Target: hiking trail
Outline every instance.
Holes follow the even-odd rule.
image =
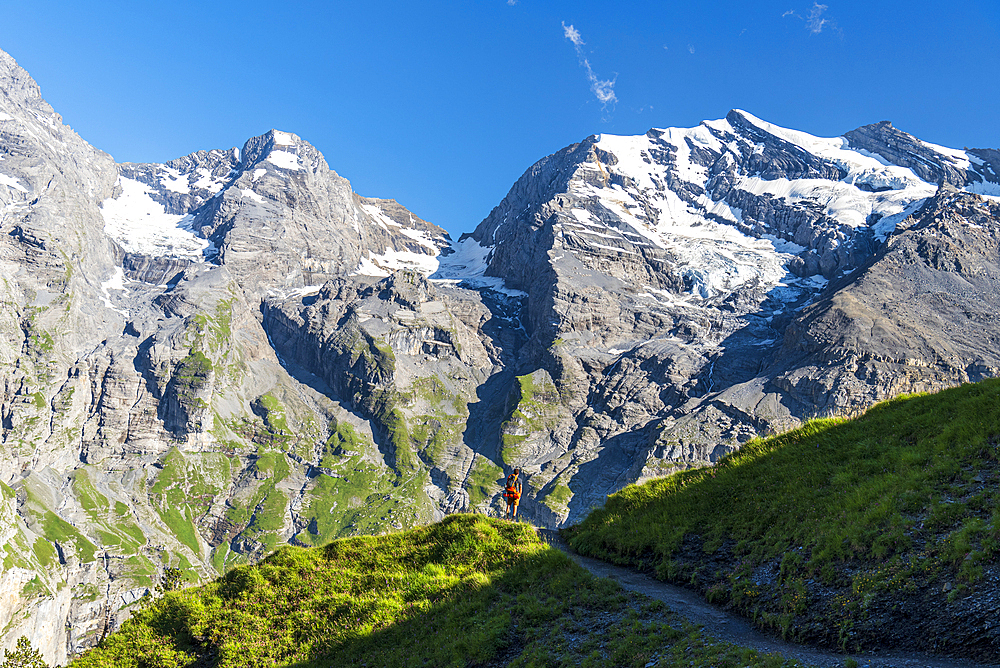
[[[826,649],[787,642],[758,630],[744,617],[707,602],[697,592],[664,582],[642,573],[578,554],[571,549],[555,530],[537,528],[538,536],[549,545],[566,553],[572,560],[595,576],[612,579],[625,589],[662,601],[673,611],[690,622],[702,626],[707,634],[719,640],[754,649],[763,653],[774,653],[819,668],[843,668],[847,660],[853,658],[862,668],[997,668],[999,664],[985,664],[966,659],[899,651],[884,651],[865,653],[845,654]]]

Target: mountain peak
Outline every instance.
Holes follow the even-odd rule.
[[[40,87],[28,73],[18,64],[14,58],[0,49],[0,93],[11,99],[16,103],[22,105],[28,105],[34,103],[42,102]]]

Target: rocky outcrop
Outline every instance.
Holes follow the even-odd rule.
[[[803,311],[787,330],[779,356],[787,369],[776,375],[773,382],[791,398],[824,414],[855,413],[874,403],[907,392],[929,392],[966,382],[974,382],[1000,374],[1000,356],[992,342],[1000,338],[999,303],[996,290],[1000,277],[1000,262],[995,239],[1000,230],[1000,203],[944,186],[921,210],[905,221],[872,261],[857,270],[846,282]]]
[[[911,170],[924,181],[941,185],[961,187],[969,181],[966,172],[957,166],[954,160],[924,144],[912,136],[893,127],[890,121],[883,121],[878,123],[861,127],[845,134],[851,145],[881,156],[892,164],[903,166]]]

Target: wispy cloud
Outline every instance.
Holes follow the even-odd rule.
[[[806,18],[806,25],[810,32],[816,34],[822,32],[824,26],[829,23],[829,19],[825,19],[821,18],[822,14],[828,9],[828,5],[821,5],[815,2],[809,14]]]
[[[591,90],[604,107],[616,104],[618,100],[615,94],[614,89],[616,79],[602,80],[595,74],[583,51],[584,42],[579,31],[572,25],[566,25],[564,21],[562,25],[565,38],[571,41],[574,46],[580,65],[584,68]]]
[[[792,9],[783,13],[782,17],[792,16],[803,21],[807,30],[813,34],[818,34],[827,29],[838,34],[843,38],[843,32],[832,19],[823,16],[828,9],[828,5],[820,4],[814,0],[814,2],[808,14],[804,17]]]
[[[507,4],[511,6],[514,6],[518,4],[518,0],[507,0]]]

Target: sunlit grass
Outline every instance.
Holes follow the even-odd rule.
[[[623,591],[613,582],[592,577],[557,550],[541,542],[530,526],[470,515],[456,515],[440,523],[402,533],[338,540],[322,548],[283,548],[258,565],[239,567],[207,586],[169,593],[142,611],[73,664],[78,668],[184,667],[359,666],[644,666],[654,659],[659,666],[798,666],[776,657],[709,641],[697,629],[685,626],[660,604]]]

